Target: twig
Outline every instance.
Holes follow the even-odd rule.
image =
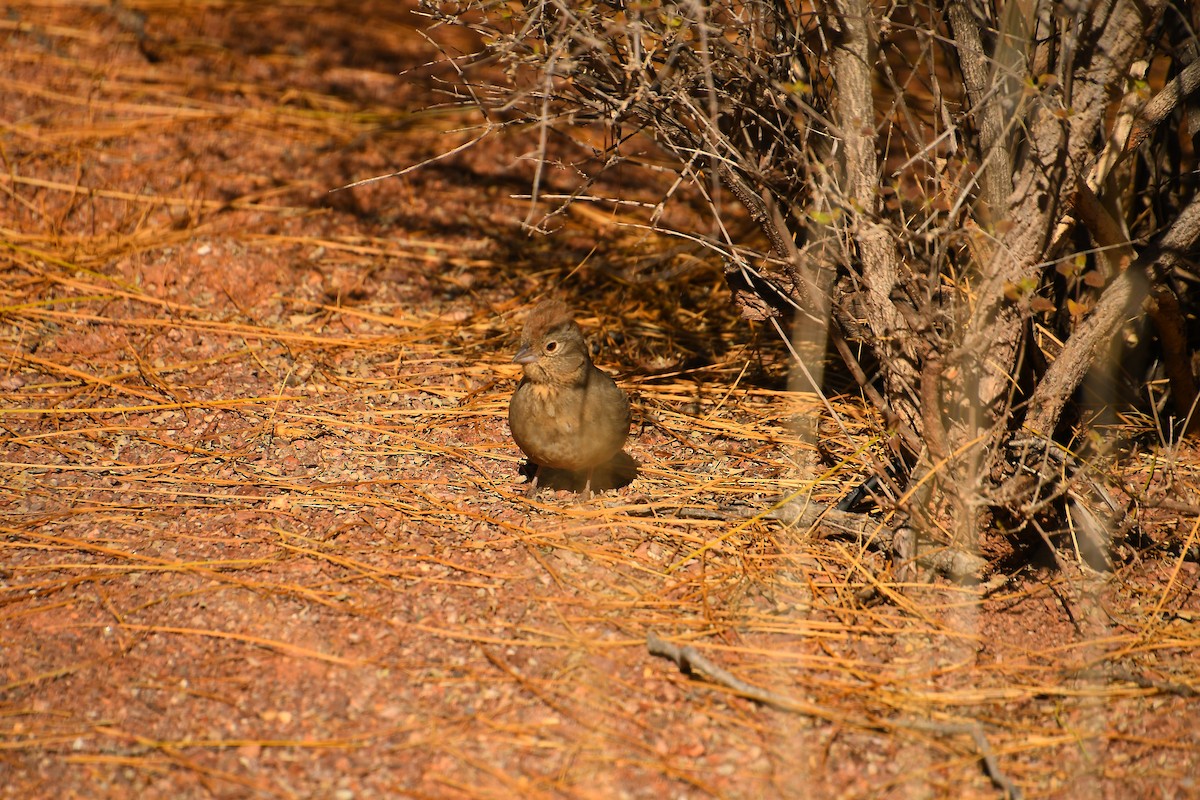
[[[1143,106],[1134,122],[1132,131],[1123,151],[1127,154],[1138,148],[1141,144],[1165,118],[1188,97],[1200,89],[1200,59],[1185,68],[1156,95]]]
[[[848,536],[862,546],[873,546],[891,552],[899,525],[887,526],[868,516],[840,511],[816,502],[795,500],[783,502],[765,515],[790,526],[814,528],[823,537]],[[987,561],[982,557],[949,546],[919,554],[917,562],[954,580],[959,580],[978,575],[987,567]]]
[[[821,538],[848,538],[861,547],[870,547],[891,552],[897,537],[898,526],[883,525],[876,519],[862,514],[841,511],[813,500],[787,500],[767,510],[744,506],[721,506],[709,508],[695,506],[673,507],[666,504],[652,504],[623,509],[633,516],[655,516],[668,515],[683,519],[716,520],[743,520],[758,517],[778,521],[789,527],[810,528]],[[916,562],[955,581],[979,576],[988,566],[985,558],[947,546],[921,553]]]
[[[1182,697],[1200,697],[1200,691],[1188,685],[1179,683],[1155,680],[1134,674],[1128,670],[1112,668],[1114,669],[1091,669],[1071,673],[1069,677],[1080,678],[1099,678],[1111,681],[1118,681],[1132,684],[1144,689],[1153,689],[1160,693],[1174,695]]]
[[[1139,259],[1121,272],[1104,291],[1092,312],[1068,340],[1035,389],[1028,405],[1033,411],[1026,423],[1026,427],[1040,434],[1049,435],[1063,407],[1073,394],[1102,350],[1110,346],[1114,333],[1127,318],[1130,308],[1144,299],[1148,290],[1144,274],[1161,275],[1178,263],[1185,253],[1192,251],[1200,237],[1200,198],[1192,200],[1171,225]],[[1102,245],[1113,224],[1085,185],[1080,181],[1078,209],[1085,220],[1092,219],[1088,227]],[[1122,260],[1132,252],[1132,246],[1116,241]]]
[[[833,721],[839,716],[832,711],[783,694],[760,688],[741,680],[726,670],[714,664],[690,645],[681,647],[662,639],[652,631],[647,634],[647,649],[650,654],[670,660],[686,675],[702,674],[711,682],[730,689],[740,695],[759,703],[782,710],[803,713]]]
[[[1009,800],[1020,800],[1023,796],[1021,791],[1004,773],[981,725],[977,722],[963,723],[950,723],[914,720],[902,722],[902,726],[944,735],[970,735],[975,744],[986,773],[996,787],[1003,791]]]
[[[941,735],[969,735],[973,741],[985,771],[995,786],[1005,792],[1005,796],[1011,800],[1020,800],[1022,792],[1004,773],[981,725],[977,722],[953,723],[928,720],[903,720],[893,719],[873,721],[853,718],[785,694],[760,688],[741,680],[725,669],[716,665],[690,645],[681,647],[662,639],[651,630],[647,635],[647,650],[651,655],[668,659],[676,664],[682,673],[689,676],[701,674],[710,682],[729,689],[753,701],[784,711],[801,713],[835,722],[840,722],[875,731],[886,732],[895,728],[923,731]]]

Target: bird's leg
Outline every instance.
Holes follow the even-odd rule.
[[[538,489],[538,481],[542,467],[539,465],[535,465],[534,473],[529,486],[525,493],[527,498],[532,498],[536,496]]]
[[[591,500],[593,496],[591,485],[595,468],[592,468],[587,471],[587,475],[584,492],[586,500]]]

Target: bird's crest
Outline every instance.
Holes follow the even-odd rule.
[[[566,303],[558,299],[544,300],[532,310],[526,320],[524,331],[524,340],[529,343],[537,342],[548,332],[566,325],[574,324],[573,318]]]

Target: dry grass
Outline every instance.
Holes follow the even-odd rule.
[[[664,280],[642,266],[667,243],[578,216],[552,242],[527,241],[506,226],[520,212],[507,166],[522,144],[507,140],[448,169],[327,197],[324,189],[420,159],[467,134],[439,134],[471,120],[422,114],[429,88],[415,79],[396,89],[391,73],[429,56],[399,10],[369,7],[370,32],[336,2],[280,5],[127,3],[145,16],[151,64],[108,11],[29,1],[5,22],[3,215],[0,598],[0,756],[5,796],[584,797],[643,796],[995,796],[970,736],[913,727],[912,721],[979,721],[1004,772],[1031,796],[1132,796],[1160,786],[1183,797],[1200,768],[1195,726],[1197,675],[1196,511],[1144,511],[1145,552],[1109,579],[1029,571],[985,599],[972,587],[896,584],[879,553],[759,519],[703,520],[681,515],[682,508],[768,507],[775,497],[803,491],[827,503],[861,479],[876,424],[851,397],[836,400],[837,423],[813,397],[784,392],[785,352],[731,316],[718,269],[679,252]],[[585,300],[583,322],[636,401],[638,425],[631,450],[644,468],[634,485],[587,503],[565,495],[525,499],[503,415],[516,371],[507,363],[521,311],[552,285]],[[796,699],[808,715],[760,706],[645,654],[648,631],[696,648],[744,681]],[[1143,498],[1196,496],[1200,457],[1190,446],[1134,452],[1123,467]],[[822,458],[791,423],[820,418]]]

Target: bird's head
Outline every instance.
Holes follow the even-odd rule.
[[[581,330],[572,317],[565,303],[559,300],[546,300],[535,307],[527,319],[520,348],[512,361],[521,365],[528,380],[540,383],[569,384],[585,381],[590,360]]]

